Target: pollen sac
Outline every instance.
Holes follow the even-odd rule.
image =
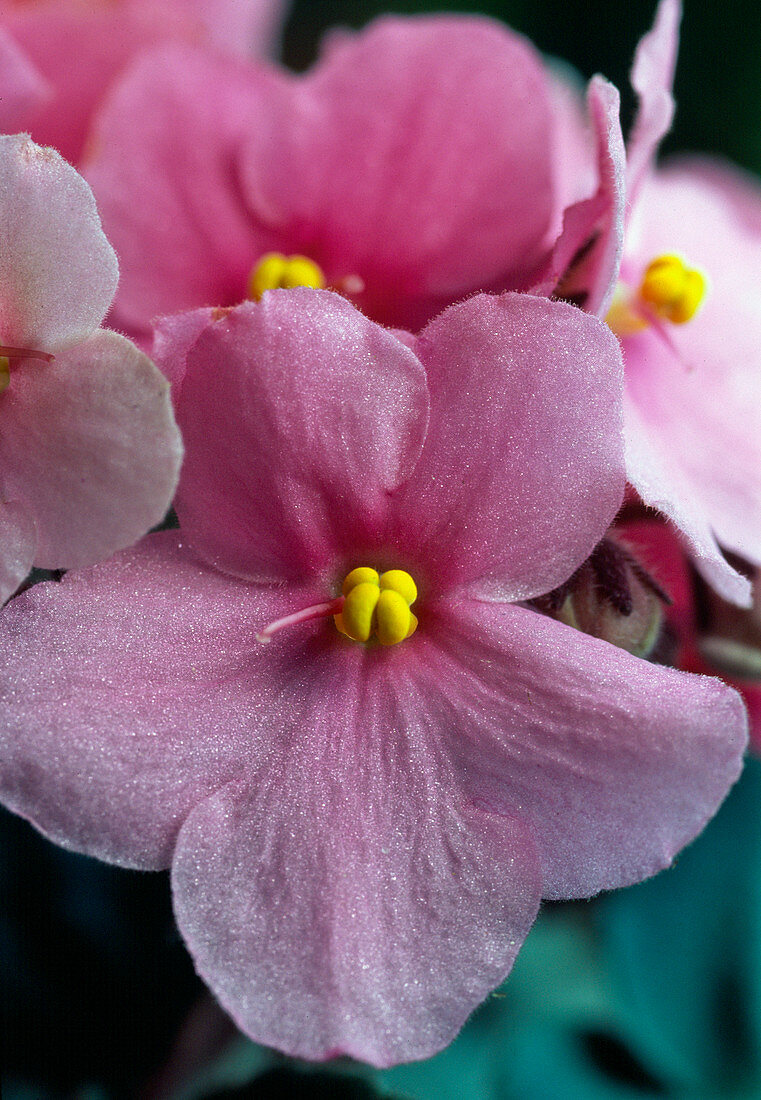
[[[0,356],[0,393],[4,392],[8,387],[10,383],[10,359],[6,356]]]
[[[643,277],[639,292],[640,298],[661,318],[675,324],[683,324],[692,319],[704,299],[706,291],[706,278],[699,270],[687,267],[680,257],[673,255],[664,255],[653,260],[648,266]]]
[[[383,646],[395,645],[413,634],[417,626],[417,619],[410,609],[417,597],[417,588],[411,576],[403,570],[390,570],[381,574],[371,567],[360,567],[351,571],[344,580],[342,590],[345,599],[342,611],[333,617],[336,626],[341,633],[355,641],[364,642],[376,640]]]
[[[323,289],[327,284],[322,268],[306,256],[298,255],[286,256],[275,251],[264,255],[253,268],[249,277],[247,290],[249,299],[259,301],[266,290],[279,289],[288,289],[302,286]]]

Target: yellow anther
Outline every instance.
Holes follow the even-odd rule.
[[[341,613],[333,617],[339,631],[355,641],[366,642],[375,636],[381,645],[394,645],[404,640],[414,632],[417,626],[417,618],[409,608],[417,597],[417,588],[411,576],[403,570],[390,570],[379,576],[377,571],[369,567],[360,567],[351,571],[344,580],[342,589],[345,599]]]
[[[10,381],[10,359],[6,356],[0,356],[0,394],[8,388]]]
[[[673,255],[663,255],[652,261],[647,268],[640,285],[639,296],[658,316],[675,324],[683,324],[690,320],[696,313],[705,295],[706,289],[706,279],[699,270],[687,267],[680,257]]]
[[[264,255],[253,268],[249,277],[247,290],[249,298],[258,301],[266,290],[277,289],[285,289],[303,286],[321,289],[327,285],[323,270],[313,261],[306,256],[298,255],[286,256],[282,253],[272,252]]]

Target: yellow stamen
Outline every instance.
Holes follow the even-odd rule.
[[[333,617],[339,632],[355,641],[366,642],[375,637],[380,644],[387,646],[397,644],[414,634],[418,622],[410,607],[417,597],[417,588],[411,576],[403,570],[390,570],[380,575],[371,567],[360,567],[351,571],[344,580],[342,589],[345,599],[341,612]]]
[[[703,300],[706,289],[706,281],[704,276],[699,270],[690,268],[676,255],[663,255],[652,261],[646,270],[639,291],[640,298],[645,302],[662,318],[676,324],[686,323],[694,316]]]
[[[264,254],[252,270],[248,282],[248,297],[256,301],[260,300],[265,291],[275,289],[285,289],[303,286],[322,289],[327,285],[323,270],[313,261],[306,256],[298,255],[286,256],[281,253],[273,252]]]
[[[8,388],[10,381],[10,359],[6,356],[0,356],[0,394]]]

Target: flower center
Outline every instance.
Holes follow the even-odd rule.
[[[391,570],[379,575],[375,569],[368,567],[360,567],[351,571],[344,580],[342,590],[345,599],[341,611],[334,616],[335,625],[342,634],[358,642],[366,642],[373,638],[385,646],[398,644],[413,634],[419,622],[410,609],[417,597],[417,588],[410,574],[402,570]]]
[[[302,286],[322,289],[326,287],[326,281],[323,271],[314,261],[303,255],[286,256],[278,251],[264,254],[253,268],[249,276],[247,288],[248,298],[259,301],[265,291],[275,289],[288,289]]]
[[[680,257],[672,254],[667,254],[656,258],[648,265],[637,291],[633,293],[624,284],[619,283],[613,298],[606,320],[611,329],[620,337],[630,336],[649,327],[655,322],[669,322],[673,324],[684,324],[692,319],[705,298],[707,283],[704,274],[697,269],[688,267]]]
[[[348,638],[363,643],[375,639],[383,646],[395,645],[409,637],[415,632],[419,621],[409,608],[417,597],[417,588],[410,574],[402,570],[394,569],[380,574],[371,567],[358,567],[349,572],[343,582],[341,596],[290,614],[269,624],[256,635],[258,641],[266,643],[281,629],[319,618],[333,617],[337,629]]]

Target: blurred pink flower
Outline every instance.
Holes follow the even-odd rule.
[[[430,1055],[452,1038],[469,1012],[507,973],[542,898],[579,897],[639,880],[662,868],[704,826],[739,771],[745,738],[743,709],[735,693],[719,682],[652,665],[517,604],[562,582],[589,554],[620,504],[623,487],[620,350],[606,325],[566,304],[526,295],[478,296],[450,308],[407,344],[328,291],[269,291],[259,304],[169,319],[159,333],[188,449],[177,504],[183,530],[156,534],[102,566],[26,592],[0,615],[0,784],[5,802],[60,843],[126,866],[172,869],[176,917],[200,973],[243,1030],[261,1042],[316,1060],[344,1053],[381,1065]],[[332,614],[356,637],[364,603],[341,598],[342,578],[359,566],[406,571],[415,579],[368,581],[351,592],[379,603],[369,625],[383,642],[380,602],[389,591],[405,618],[392,644],[362,644],[337,631]]]
[[[114,80],[133,57],[146,48],[168,41],[203,42],[229,53],[245,56],[270,44],[284,7],[283,0],[92,0],[5,0],[0,18],[0,32],[11,39],[25,63],[45,84],[45,96],[26,101],[24,115],[11,122],[0,112],[0,123],[6,133],[19,128],[29,129],[35,141],[55,146],[70,162],[80,161],[92,118]]]
[[[200,306],[232,306],[247,297],[250,273],[266,253],[303,254],[320,266],[326,284],[345,293],[374,320],[416,330],[451,302],[479,290],[521,289],[531,283],[557,230],[561,207],[592,185],[593,152],[583,116],[564,87],[548,73],[529,42],[489,19],[440,15],[426,18],[382,18],[358,34],[334,34],[315,68],[300,77],[263,65],[235,66],[204,51],[172,48],[143,59],[120,84],[101,118],[88,175],[123,269],[115,316],[127,330],[146,334],[154,317]]]
[[[162,518],[170,505],[179,470],[182,449],[165,378],[126,338],[98,328],[108,308],[118,280],[117,260],[101,229],[92,195],[85,181],[52,149],[37,146],[25,136],[0,138],[0,255],[0,480],[0,599],[7,599],[34,563],[47,569],[87,565],[135,541]]]

